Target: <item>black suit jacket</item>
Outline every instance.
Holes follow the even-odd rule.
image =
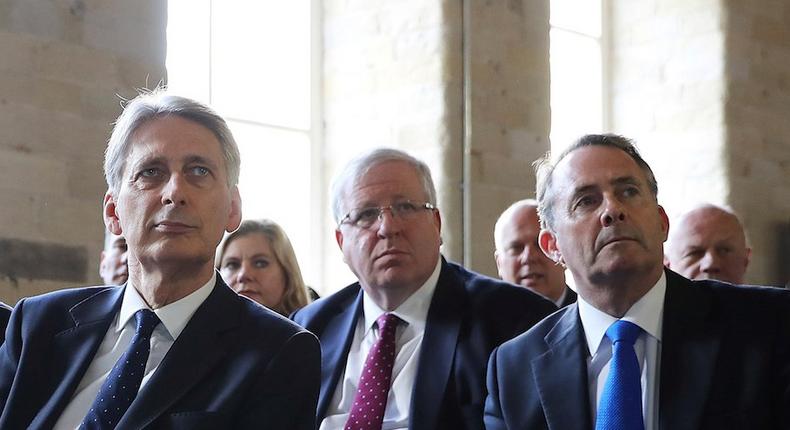
[[[562,308],[574,303],[577,301],[577,293],[575,292],[570,288],[566,285],[566,293],[564,299],[560,305],[559,307]]]
[[[482,415],[485,398],[485,368],[488,355],[496,346],[522,332],[556,309],[553,303],[526,289],[508,284],[468,271],[461,267],[443,260],[440,274],[429,310],[411,403],[409,428],[413,430],[434,429],[483,429]],[[358,317],[362,314],[362,289],[355,283],[333,295],[315,302],[294,315],[295,321],[319,336],[322,348],[322,381],[317,413],[318,425],[322,421],[344,370]]]
[[[667,269],[667,287],[664,304],[659,385],[659,428],[663,430],[706,429],[790,429],[790,292],[778,288],[740,287],[714,281],[691,281]],[[577,304],[562,309],[522,335],[504,344],[493,353],[489,364],[488,385],[489,394],[485,410],[486,429],[590,429],[592,425],[588,391],[586,359],[589,354],[578,312]]]
[[[13,309],[4,303],[0,302],[0,345],[4,342],[5,337],[5,333],[12,310]]]
[[[286,319],[235,293],[218,276],[215,288],[194,314],[153,375],[140,392],[116,429],[166,428],[213,429],[245,428],[312,429],[320,377],[320,348],[315,337]],[[93,287],[60,291],[22,300],[17,305],[12,315],[5,344],[0,349],[0,429],[51,428],[68,404],[120,307],[124,287]]]

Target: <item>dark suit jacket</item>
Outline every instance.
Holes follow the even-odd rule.
[[[715,281],[692,281],[667,270],[667,287],[664,305],[659,385],[659,428],[663,430],[706,429],[790,429],[790,292],[777,288],[739,287]],[[590,429],[592,425],[588,391],[586,359],[589,354],[578,312],[578,305],[573,304],[557,312],[526,333],[504,344],[493,353],[489,364],[488,383],[489,394],[485,410],[486,429]]]
[[[559,307],[562,308],[571,304],[575,303],[577,300],[577,293],[575,292],[570,288],[566,285],[566,292],[565,297],[563,301],[560,305]]]
[[[485,368],[488,355],[496,346],[522,332],[556,309],[553,303],[530,291],[468,271],[461,267],[443,260],[441,271],[429,310],[411,403],[409,428],[413,430],[434,429],[483,429],[482,417],[485,398]],[[317,413],[318,425],[322,421],[344,370],[358,317],[362,314],[362,289],[356,283],[333,295],[315,302],[294,315],[295,321],[317,335],[322,345],[322,381]]]
[[[12,310],[13,309],[4,303],[0,302],[0,345],[4,342],[5,337],[5,333]]]
[[[248,428],[314,429],[314,412],[320,380],[320,347],[315,337],[284,318],[236,294],[218,277],[214,290],[194,314],[151,378],[142,389],[116,429],[167,428],[212,429]],[[59,291],[19,301],[12,315],[6,343],[0,348],[0,406],[4,405],[0,419],[1,429],[51,428],[68,404],[120,307],[124,287],[93,287]]]

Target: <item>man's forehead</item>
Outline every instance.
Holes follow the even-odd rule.
[[[588,146],[576,150],[570,153],[557,164],[553,174],[555,182],[562,184],[564,188],[573,191],[583,188],[620,183],[632,183],[645,184],[647,180],[645,173],[631,157],[620,149],[600,146]]]

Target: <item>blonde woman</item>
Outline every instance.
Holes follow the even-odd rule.
[[[260,220],[244,220],[236,231],[226,236],[218,248],[217,259],[217,266],[223,278],[233,290],[285,316],[307,305],[310,301],[307,288],[304,283],[291,243],[284,231],[277,223],[267,219]]]

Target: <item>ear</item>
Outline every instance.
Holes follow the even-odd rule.
[[[501,256],[498,250],[495,250],[494,253],[495,262],[497,269],[498,275],[499,273],[500,278],[502,278]]]
[[[343,234],[340,229],[341,228],[336,228],[335,231],[335,235],[336,241],[341,251],[342,251],[343,247]]]
[[[663,238],[662,242],[666,242],[668,237],[669,229],[669,219],[664,209],[661,205],[658,205],[658,210],[661,220],[662,230],[663,234]]]
[[[745,263],[745,268],[748,268],[748,264],[749,266],[751,259],[752,251],[753,250],[749,247],[746,248]]]
[[[442,221],[440,212],[438,209],[433,211],[434,214],[433,221],[435,225],[440,236],[441,236],[441,229]]]
[[[544,254],[549,258],[554,261],[558,263],[562,261],[561,253],[558,247],[556,237],[550,230],[542,229],[539,235],[538,239],[539,245]]]
[[[117,204],[115,201],[115,197],[113,197],[109,189],[105,194],[103,202],[103,215],[104,223],[108,231],[116,235],[120,235],[123,233],[117,211]]]
[[[663,259],[663,263],[666,268],[671,268],[670,265],[670,260],[665,250],[664,258]]]
[[[241,199],[239,191],[237,186],[233,186],[231,190],[231,195],[230,210],[228,216],[228,222],[225,229],[228,232],[232,232],[236,230],[239,226],[241,222],[242,216]]]

